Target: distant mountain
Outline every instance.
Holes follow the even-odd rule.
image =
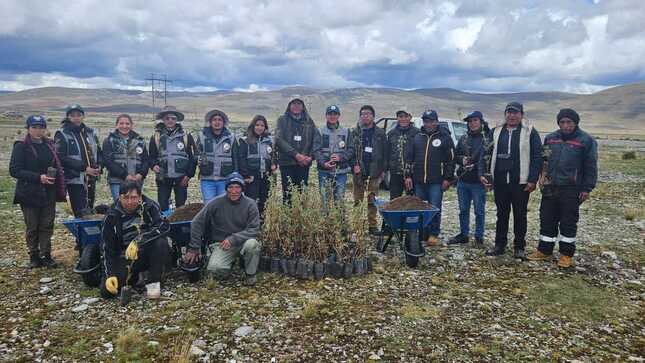
[[[588,129],[619,133],[627,133],[633,130],[645,131],[645,83],[637,83],[607,89],[593,94],[586,95],[558,92],[532,92],[485,94],[468,92],[447,88],[407,90],[384,88],[315,89],[301,86],[252,93],[232,91],[196,92],[169,92],[167,102],[176,106],[187,114],[187,119],[200,121],[204,113],[214,108],[227,112],[233,121],[246,123],[256,114],[262,114],[272,121],[283,113],[289,100],[295,97],[302,98],[315,121],[320,124],[324,118],[324,110],[328,104],[336,104],[341,108],[342,118],[346,124],[353,124],[357,119],[358,108],[365,104],[372,104],[377,109],[377,117],[392,116],[395,111],[402,108],[417,116],[426,109],[431,108],[437,110],[441,118],[460,118],[474,109],[482,111],[489,123],[495,124],[503,118],[503,108],[507,102],[516,101],[524,103],[527,118],[531,120],[543,131],[555,129],[555,116],[560,108],[569,107],[576,109],[581,115],[583,126]],[[90,113],[112,115],[122,112],[148,114],[155,113],[163,102],[163,98],[157,97],[156,107],[151,106],[151,93],[146,91],[110,89],[84,89],[53,87],[45,87],[16,92],[0,93],[0,112],[62,112],[67,104],[74,102],[83,105]]]

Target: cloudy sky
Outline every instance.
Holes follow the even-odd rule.
[[[372,0],[268,1],[88,0],[60,1],[1,0],[0,5],[0,90],[18,90],[42,86],[144,88],[151,73],[167,75],[175,89],[198,90],[235,89],[252,91],[299,85],[321,88],[368,87],[424,88],[445,87],[482,92],[552,90],[586,93],[621,84],[645,80],[645,6],[641,0],[578,0],[382,1]]]

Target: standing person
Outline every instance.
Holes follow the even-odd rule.
[[[497,212],[495,246],[485,253],[489,256],[498,256],[504,253],[507,243],[510,212],[512,207],[514,223],[514,258],[525,259],[525,240],[527,228],[527,209],[530,193],[534,191],[542,165],[542,146],[538,131],[524,118],[523,105],[518,102],[510,102],[505,109],[505,123],[493,129],[493,146],[490,169],[486,172],[484,158],[480,158],[479,168],[481,182],[488,188],[493,188]],[[486,179],[483,173],[490,173],[493,177],[493,183]]]
[[[65,189],[62,165],[57,156],[53,142],[45,136],[46,128],[46,119],[41,116],[29,116],[26,121],[28,132],[24,139],[14,143],[10,161],[9,171],[11,176],[17,179],[13,204],[20,204],[26,227],[26,240],[30,258],[29,268],[47,267],[54,268],[58,264],[51,258],[51,238],[53,233],[56,205],[56,201],[65,201]]]
[[[265,206],[268,197],[271,184],[269,178],[271,174],[277,170],[277,166],[274,161],[273,139],[269,131],[268,123],[265,117],[261,115],[255,115],[247,129],[246,137],[240,139],[239,158],[240,173],[243,177],[245,181],[244,193],[248,197],[256,201],[261,218],[263,218]]]
[[[480,181],[477,166],[479,159],[487,145],[491,143],[492,135],[481,111],[473,111],[463,119],[467,124],[468,132],[459,139],[455,152],[455,161],[458,166],[457,175],[459,179],[457,185],[457,192],[459,204],[459,211],[460,233],[448,241],[448,244],[464,244],[469,242],[470,205],[474,203],[475,223],[475,246],[483,248],[483,241],[485,222],[486,189]]]
[[[410,169],[411,173],[406,176],[406,188],[411,189],[414,185],[415,195],[439,209],[439,211],[425,231],[428,246],[435,246],[439,244],[439,239],[441,220],[441,214],[443,194],[449,187],[454,178],[454,144],[449,131],[445,128],[439,126],[438,113],[434,110],[427,110],[421,116],[423,123],[421,130],[415,136],[412,142],[408,143],[406,151],[406,161],[412,166]]]
[[[354,163],[354,153],[353,146],[349,141],[349,129],[340,125],[340,108],[335,105],[327,106],[326,113],[326,125],[319,128],[319,137],[316,137],[314,144],[314,156],[317,162],[317,166],[320,191],[325,203],[333,197],[334,202],[342,201],[344,197],[347,180],[347,174],[351,172],[351,167]],[[333,196],[329,195],[328,190],[332,192]]]
[[[196,143],[196,149],[198,157],[200,185],[204,203],[205,204],[212,199],[217,196],[225,193],[225,189],[226,177],[233,172],[238,172],[239,149],[239,145],[235,136],[229,131],[227,127],[229,120],[227,116],[224,112],[217,110],[211,110],[205,116],[205,125],[198,135]]]
[[[317,132],[314,122],[309,115],[303,101],[299,98],[295,98],[288,103],[286,111],[277,121],[277,125],[275,139],[278,155],[278,164],[280,168],[283,199],[286,202],[290,202],[289,183],[293,183],[293,185],[301,190],[303,185],[308,185],[309,170],[313,159],[312,155],[314,138]]]
[[[406,190],[405,185],[405,170],[410,167],[405,161],[405,155],[406,145],[414,139],[415,135],[419,132],[418,128],[411,124],[411,114],[404,110],[400,110],[396,112],[397,124],[392,130],[387,133],[386,169],[389,173],[390,179],[389,183],[390,193],[390,200],[394,199],[403,195]],[[414,193],[413,187],[406,192]]]
[[[80,217],[83,211],[93,208],[95,199],[96,183],[102,169],[101,153],[98,138],[94,130],[84,124],[84,110],[80,105],[74,104],[67,107],[66,116],[62,123],[62,127],[55,134],[56,149],[64,169],[65,183],[72,211],[75,217]]]
[[[149,145],[149,156],[151,168],[156,174],[157,193],[159,205],[162,211],[169,210],[171,194],[174,190],[176,208],[183,206],[187,199],[187,189],[190,179],[194,176],[196,168],[195,147],[194,139],[190,133],[184,130],[179,122],[183,121],[184,115],[172,106],[165,106],[163,110],[157,114],[156,120],[163,120],[157,124]]]
[[[375,125],[375,109],[370,105],[363,105],[359,111],[359,122],[355,129],[353,129],[351,135],[352,143],[356,156],[354,160],[353,173],[353,185],[354,203],[357,205],[364,200],[366,188],[367,189],[369,233],[373,235],[381,234],[377,227],[377,210],[375,201],[379,186],[384,174],[386,162],[386,138],[385,131]]]
[[[147,175],[149,167],[149,160],[147,147],[144,138],[133,130],[134,125],[130,116],[126,114],[122,114],[116,117],[116,129],[110,133],[103,143],[102,151],[104,164],[108,172],[108,181],[112,197],[115,203],[118,200],[120,184],[124,181],[135,181],[143,185],[144,179]]]
[[[540,208],[540,240],[537,250],[528,256],[529,260],[550,260],[559,235],[559,250],[560,254],[558,266],[566,269],[571,266],[576,247],[576,238],[580,204],[587,200],[597,181],[597,144],[593,137],[579,128],[580,117],[576,111],[572,109],[567,108],[560,110],[556,118],[559,130],[548,134],[544,141],[545,168],[539,182],[542,193],[542,198]]]
[[[244,260],[245,284],[253,286],[256,282],[256,274],[260,258],[261,244],[256,238],[259,232],[260,220],[257,204],[251,199],[243,195],[242,190],[244,183],[242,176],[238,173],[232,173],[226,181],[226,194],[211,200],[194,218],[191,224],[191,240],[184,258],[185,263],[193,264],[199,260],[203,241],[216,244],[214,249],[208,261],[207,269],[218,279],[225,280],[229,277],[233,263],[241,256]]]
[[[132,180],[122,182],[119,189],[119,198],[107,213],[101,232],[102,240],[101,244],[103,257],[104,280],[101,284],[101,296],[105,298],[111,298],[117,295],[120,289],[127,285],[133,286],[137,284],[141,272],[148,271],[145,283],[147,297],[153,299],[160,299],[160,288],[164,267],[169,257],[169,247],[166,235],[170,229],[166,220],[161,217],[160,209],[156,202],[143,195],[140,183]],[[128,271],[128,264],[132,270]]]

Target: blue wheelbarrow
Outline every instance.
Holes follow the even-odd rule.
[[[197,282],[201,277],[206,258],[202,258],[198,263],[190,265],[184,263],[182,257],[182,249],[188,246],[191,238],[190,234],[192,221],[188,220],[189,221],[182,221],[170,222],[170,231],[168,235],[172,241],[171,254],[172,254],[171,258],[174,265],[186,273],[190,282]],[[167,218],[171,216],[173,211],[171,210],[162,211],[162,215]],[[205,256],[205,247],[202,243],[202,256]]]
[[[379,236],[376,248],[381,253],[385,252],[393,236],[396,236],[401,250],[404,254],[407,266],[414,268],[418,266],[419,258],[425,256],[425,248],[420,238],[423,234],[424,228],[429,225],[436,216],[439,211],[436,207],[426,210],[410,210],[396,211],[384,210],[383,207],[386,201],[378,198],[375,202],[379,212],[382,216],[384,225],[393,232],[385,239],[383,233]]]
[[[64,221],[63,224],[72,235],[77,239],[80,255],[79,260],[73,272],[80,274],[84,283],[88,286],[93,287],[98,287],[101,281],[102,275],[102,270],[100,267],[102,259],[102,255],[100,250],[101,238],[101,228],[103,223],[103,219],[98,219],[86,220],[79,218]]]

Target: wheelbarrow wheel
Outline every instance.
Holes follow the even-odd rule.
[[[81,274],[82,279],[85,284],[90,287],[99,287],[101,280],[101,269],[99,265],[101,260],[100,250],[98,244],[87,244],[82,249],[79,264],[79,268],[82,270],[92,270]]]
[[[187,275],[189,282],[194,283],[198,282],[201,278],[201,269],[196,271],[187,272]]]
[[[423,249],[419,240],[418,231],[409,231],[405,233],[405,244],[404,242],[405,249],[404,253],[405,255],[406,265],[411,268],[415,268],[418,266],[419,260],[418,254],[419,255],[423,254]]]

